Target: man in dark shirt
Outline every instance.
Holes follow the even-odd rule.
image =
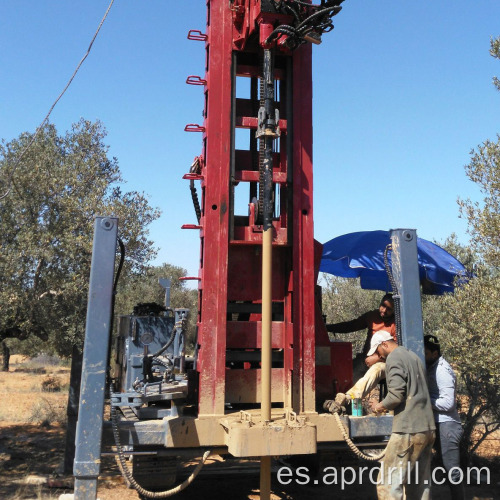
[[[430,498],[430,490],[431,476],[430,472],[431,452],[435,437],[435,423],[423,363],[416,354],[397,344],[388,332],[378,332],[372,336],[371,345],[368,355],[378,353],[381,358],[386,360],[386,378],[388,390],[386,397],[380,403],[373,403],[372,409],[377,413],[393,409],[394,415],[392,431],[381,466],[377,483],[378,499],[403,499],[403,489],[407,498],[414,500]]]
[[[353,378],[356,384],[345,393],[338,393],[334,400],[326,400],[323,407],[332,413],[341,412],[354,398],[365,398],[385,377],[385,367],[376,353],[367,356],[372,336],[375,332],[384,331],[389,332],[394,340],[397,341],[396,327],[394,319],[394,301],[391,294],[386,294],[382,298],[378,309],[368,312],[353,320],[326,325],[327,331],[334,333],[347,333],[365,329],[368,331],[362,352],[355,357],[353,363]]]
[[[397,341],[395,321],[394,320],[394,301],[391,294],[387,294],[382,297],[379,308],[368,312],[355,319],[349,321],[331,324],[327,324],[326,328],[328,332],[337,333],[348,333],[366,329],[367,334],[362,353],[365,357],[369,349],[372,335],[376,332],[382,330],[388,331],[393,335],[393,339]]]

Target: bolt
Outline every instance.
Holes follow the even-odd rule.
[[[111,219],[107,218],[103,218],[101,222],[101,226],[104,230],[108,231],[112,229],[114,225],[114,223]]]
[[[403,234],[404,239],[407,241],[411,241],[413,238],[413,236],[411,232],[409,231],[404,231]]]

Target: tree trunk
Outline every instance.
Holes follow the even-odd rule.
[[[72,360],[70,378],[70,385],[68,398],[67,413],[68,421],[67,419],[66,441],[64,463],[64,474],[72,474],[73,470],[73,465],[75,454],[75,449],[76,429],[78,417],[80,391],[82,367],[83,353],[74,345],[72,355]]]
[[[2,343],[3,360],[2,367],[2,371],[7,372],[9,371],[10,354],[10,350],[5,341],[5,340]]]

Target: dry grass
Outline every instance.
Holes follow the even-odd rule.
[[[44,392],[58,392],[62,390],[62,382],[61,378],[53,375],[47,375],[41,382],[41,390]]]
[[[72,477],[58,477],[57,471],[61,468],[64,459],[66,410],[69,386],[70,368],[49,362],[43,364],[44,359],[33,360],[20,356],[11,356],[10,372],[0,372],[0,478],[0,500],[57,500],[62,493],[72,493]],[[117,471],[113,471],[110,478],[99,482],[99,499],[104,500],[137,500],[138,496],[134,491],[128,490]]]
[[[61,423],[63,420],[60,415],[65,414],[70,369],[58,366],[45,366],[46,374],[40,374],[40,365],[31,363],[25,359],[12,356],[15,361],[11,363],[9,372],[0,372],[0,419],[1,423],[44,422],[49,423],[46,418],[55,418],[54,423]],[[47,387],[52,388],[52,392],[47,392]]]
[[[49,427],[55,424],[63,426],[66,424],[66,405],[55,404],[44,397],[39,400],[32,406],[31,413],[28,418],[28,422],[40,425],[42,427]]]
[[[29,475],[25,484],[20,485],[17,491],[11,496],[11,500],[24,500],[29,497],[30,499],[37,500],[58,500],[60,496],[60,492],[52,494],[45,491],[42,484],[36,484],[33,488],[33,483],[29,483]]]

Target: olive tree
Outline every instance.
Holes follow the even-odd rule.
[[[54,125],[46,124],[33,142],[32,134],[24,133],[10,142],[1,141],[0,150],[0,185],[2,193],[9,193],[0,200],[0,300],[3,306],[0,318],[0,334],[2,340],[9,337],[24,340],[24,350],[46,350],[65,356],[70,354],[74,345],[81,346],[83,341],[94,221],[96,215],[114,215],[120,218],[119,235],[128,249],[124,275],[137,271],[155,256],[153,244],[148,238],[148,225],[159,216],[159,212],[150,206],[145,196],[135,191],[123,192],[120,186],[122,180],[117,159],[108,157],[109,147],[105,144],[106,130],[100,122],[90,122],[82,119],[63,135],[59,135]]]
[[[500,266],[500,135],[494,141],[487,140],[471,151],[470,162],[465,168],[467,176],[480,188],[482,200],[459,199],[460,215],[467,220],[472,248],[478,261],[474,269],[475,276],[464,286],[458,288],[455,294],[445,298],[444,318],[440,334],[447,357],[455,364],[468,403],[464,408],[464,445],[468,454],[474,452],[483,440],[500,426],[500,366],[498,354],[500,350],[500,284],[498,270]],[[491,55],[500,60],[500,37],[491,41]],[[482,427],[479,439],[472,439],[473,431]],[[494,83],[500,91],[499,80],[495,78]]]

